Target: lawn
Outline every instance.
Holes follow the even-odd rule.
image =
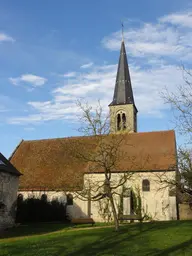
[[[60,224],[51,224],[22,226],[6,233],[6,238],[0,238],[0,256],[46,256],[66,256],[82,256],[86,255],[97,256],[110,256],[114,255],[118,256],[122,255],[150,256],[179,255],[192,256],[192,221],[171,221],[169,222],[156,222],[140,224],[128,224],[120,227],[120,231],[116,233],[112,227],[103,227],[87,229],[85,227],[82,229],[72,228],[68,225]]]

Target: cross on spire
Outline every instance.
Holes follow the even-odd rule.
[[[122,41],[124,41],[124,26],[123,22],[121,22],[122,30]]]

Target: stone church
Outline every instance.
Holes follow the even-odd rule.
[[[177,219],[177,199],[173,189],[160,182],[158,178],[164,176],[164,179],[175,179],[177,170],[176,142],[174,130],[147,132],[137,132],[137,115],[138,111],[135,104],[126,52],[124,41],[122,40],[118,67],[113,99],[109,105],[110,115],[110,133],[116,136],[121,136],[123,130],[123,140],[119,149],[124,155],[118,159],[118,163],[111,173],[111,179],[114,183],[121,179],[121,176],[128,172],[132,174],[122,186],[117,188],[118,192],[125,189],[126,193],[122,192],[121,195],[122,208],[123,214],[130,214],[132,210],[132,200],[130,191],[139,191],[142,207],[142,212],[151,219],[156,220],[168,220]],[[92,217],[96,221],[106,221],[105,210],[109,206],[104,203],[104,199],[97,201],[84,199],[80,196],[84,186],[91,181],[94,184],[105,181],[105,175],[101,168],[90,172],[89,163],[75,157],[71,152],[71,145],[75,144],[77,148],[81,145],[80,151],[94,153],[97,149],[97,140],[96,136],[85,136],[83,137],[72,137],[26,141],[22,140],[10,157],[11,162],[23,175],[20,180],[19,191],[20,196],[27,197],[33,196],[40,197],[46,194],[48,199],[57,199],[68,205],[68,211],[71,217],[76,218]],[[116,207],[120,206],[120,194],[116,192],[115,199]],[[112,135],[107,135],[107,139]]]

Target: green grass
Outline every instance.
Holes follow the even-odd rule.
[[[70,256],[90,256],[107,256],[118,255],[155,256],[162,256],[166,255],[175,256],[179,255],[192,256],[192,221],[172,221],[170,222],[158,222],[139,224],[130,224],[121,226],[119,232],[115,232],[113,228],[109,227],[105,228],[101,226],[99,229],[94,228],[92,229],[77,230],[77,228],[72,228],[68,225],[60,224],[50,224],[22,226],[9,231],[6,235],[7,238],[2,238],[0,241],[0,256],[54,256],[61,256],[65,255]]]
[[[49,233],[65,231],[70,230],[75,230],[81,228],[92,228],[92,225],[90,224],[85,224],[73,225],[70,223],[68,224],[60,222],[44,223],[40,222],[42,223],[33,223],[35,224],[28,223],[21,225],[16,228],[13,228],[6,231],[2,234],[0,234],[0,239],[9,238],[16,238],[26,236],[36,235],[40,235]],[[110,223],[108,224],[106,223],[97,223],[93,226],[96,227],[107,226],[111,226],[114,224]]]

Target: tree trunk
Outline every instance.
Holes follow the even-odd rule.
[[[91,197],[90,190],[89,188],[88,195],[88,206],[87,204],[88,209],[87,213],[89,218],[91,218]]]
[[[115,206],[114,199],[110,191],[109,195],[109,199],[111,204],[113,216],[114,217],[115,231],[119,231],[119,222],[117,212]]]

